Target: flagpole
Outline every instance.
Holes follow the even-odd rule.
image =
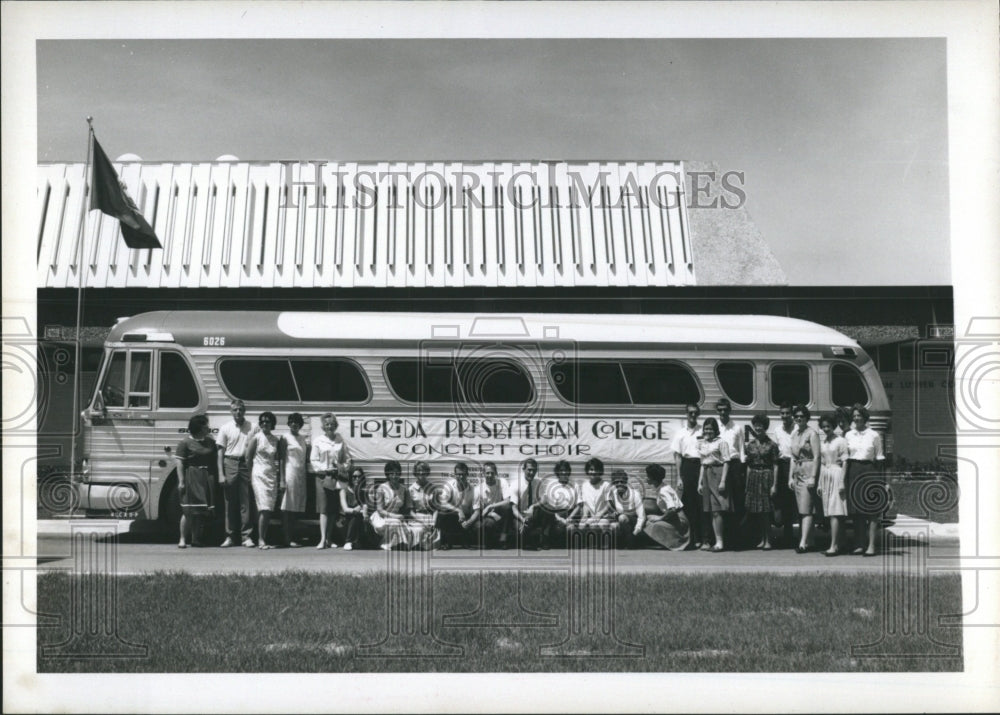
[[[90,183],[90,169],[93,140],[92,116],[87,116],[88,131],[87,150],[83,185],[84,189],[83,206],[81,213],[81,238],[79,242],[77,259],[78,275],[76,318],[73,403],[71,430],[71,451],[70,474],[74,482],[76,478],[76,439],[78,425],[82,432],[82,421],[79,414],[82,369],[81,362],[81,351],[82,295],[85,277],[84,258],[84,245],[86,241],[86,221],[91,189]]]

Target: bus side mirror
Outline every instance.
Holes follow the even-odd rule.
[[[94,400],[92,408],[84,410],[84,418],[88,420],[95,425],[103,424],[107,418],[107,411],[102,394],[98,391]]]

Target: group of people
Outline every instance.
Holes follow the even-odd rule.
[[[480,481],[470,483],[468,464],[456,462],[449,478],[432,481],[430,464],[420,461],[413,465],[413,482],[404,485],[402,465],[395,460],[384,464],[384,480],[375,486],[352,460],[333,414],[322,415],[322,433],[309,440],[301,433],[305,420],[296,412],[287,417],[288,433],[277,435],[275,414],[265,410],[253,426],[240,399],[231,402],[232,421],[220,428],[214,441],[206,415],[192,416],[187,434],[175,451],[181,512],[179,547],[202,546],[206,520],[212,511],[215,478],[223,485],[226,536],[221,546],[273,548],[268,537],[272,514],[279,505],[285,546],[295,548],[295,518],[305,512],[308,490],[314,487],[320,530],[317,548],[445,549],[467,547],[543,549],[574,544],[630,548],[656,544],[672,550],[697,549],[716,552],[754,542],[759,549],[772,549],[771,525],[782,527],[785,545],[791,547],[795,517],[801,524],[797,553],[810,551],[815,518],[829,520],[831,540],[826,556],[843,553],[844,519],[851,518],[858,543],[855,553],[874,556],[881,508],[879,464],[884,458],[880,435],[868,426],[869,412],[861,405],[819,418],[819,432],[808,424],[811,416],[806,406],[782,404],[779,425],[772,430],[766,414],[755,415],[746,429],[730,419],[731,405],[724,397],[715,405],[718,417],[700,421],[699,405],[686,405],[686,420],[671,443],[682,494],[666,483],[666,470],[659,464],[647,464],[641,488],[630,482],[626,472],[617,468],[605,482],[603,461],[593,457],[584,465],[586,480],[575,485],[569,461],[556,462],[552,476],[540,479],[536,460],[524,459],[515,478],[500,479],[495,463],[484,462]],[[251,492],[258,513],[257,542],[253,541]]]
[[[810,426],[811,413],[806,406],[784,403],[779,407],[780,423],[772,430],[766,413],[754,415],[748,428],[740,428],[731,417],[731,403],[723,397],[716,404],[717,417],[700,421],[699,405],[686,405],[686,422],[675,437],[672,446],[682,485],[682,502],[693,531],[695,548],[722,552],[728,543],[741,548],[750,544],[765,550],[772,549],[771,526],[781,526],[784,546],[790,547],[794,541],[793,525],[797,518],[801,527],[796,553],[812,550],[813,528],[817,517],[828,520],[831,540],[824,554],[831,557],[847,551],[868,557],[876,555],[878,526],[889,499],[879,470],[885,458],[879,433],[868,426],[870,414],[862,404],[819,417],[818,430]],[[851,519],[856,542],[852,549],[845,544],[845,519]]]

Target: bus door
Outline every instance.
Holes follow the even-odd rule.
[[[154,458],[150,466],[150,480],[149,499],[151,508],[156,508],[162,503],[160,497],[167,485],[170,475],[175,470],[174,457],[178,443],[186,436],[189,419],[195,414],[205,411],[207,401],[199,387],[190,364],[181,351],[171,347],[162,347],[155,354],[155,386],[154,397],[155,439]]]
[[[82,509],[105,513],[118,518],[137,518],[146,515],[149,487],[150,470],[155,458],[155,425],[152,409],[152,376],[154,351],[148,348],[111,350],[92,408],[86,412],[89,424],[85,450],[89,460],[88,477],[81,486],[80,495]]]

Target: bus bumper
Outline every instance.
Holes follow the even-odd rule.
[[[133,484],[102,484],[80,483],[77,487],[79,508],[88,514],[107,516],[114,518],[125,519],[148,518],[139,487]]]

